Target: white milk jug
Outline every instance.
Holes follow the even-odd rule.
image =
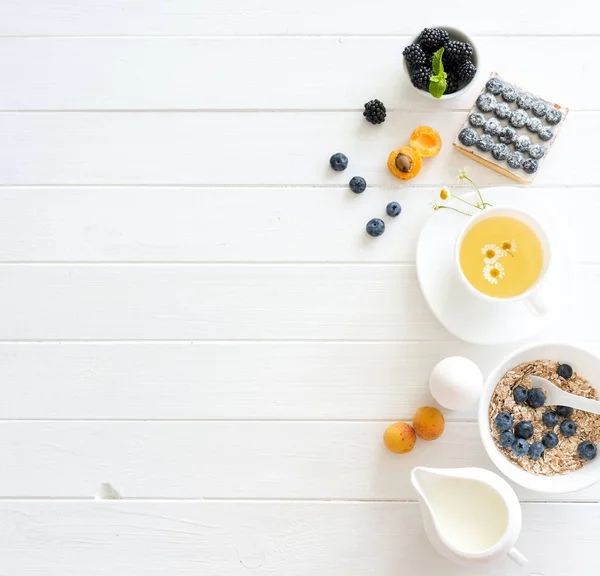
[[[486,563],[507,555],[521,566],[528,561],[513,546],[519,536],[522,520],[520,503],[511,486],[499,476],[487,470],[476,468],[442,469],[415,467],[412,471],[411,480],[419,495],[420,506],[426,532],[432,544],[443,556],[460,564],[467,565]]]

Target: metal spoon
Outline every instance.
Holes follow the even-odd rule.
[[[532,386],[544,389],[546,396],[546,405],[558,405],[570,407],[594,414],[600,414],[600,401],[589,399],[566,392],[545,378],[532,375],[530,376]]]

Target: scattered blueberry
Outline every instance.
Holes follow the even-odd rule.
[[[498,143],[493,146],[491,153],[495,160],[501,161],[506,160],[509,152],[509,148],[506,144]]]
[[[584,441],[578,445],[577,451],[581,459],[587,461],[592,460],[596,457],[597,453],[597,448],[593,443],[588,441]]]
[[[505,102],[514,102],[517,98],[518,94],[516,90],[516,89],[511,86],[505,86],[502,91],[502,97]]]
[[[553,131],[550,127],[546,126],[540,130],[538,134],[541,140],[546,141],[547,141],[551,140],[554,135]]]
[[[560,364],[557,369],[557,374],[561,377],[567,380],[571,378],[573,374],[573,370],[571,366],[567,364]]]
[[[524,153],[527,152],[532,144],[530,137],[526,135],[521,135],[517,137],[517,138],[514,144],[516,150]]]
[[[501,143],[507,144],[511,144],[516,140],[517,136],[517,132],[511,126],[505,126],[499,134],[499,139]]]
[[[519,168],[520,168],[524,158],[523,157],[522,153],[516,151],[509,153],[509,154],[507,158],[507,162],[510,167],[514,169]]]
[[[557,425],[559,421],[559,418],[555,411],[547,411],[543,414],[542,419],[544,425],[551,428]]]
[[[486,120],[483,114],[479,113],[471,113],[469,116],[469,122],[471,126],[476,127],[481,127],[485,125]]]
[[[546,400],[546,396],[541,388],[533,388],[529,390],[527,400],[527,404],[534,409],[543,406]]]
[[[529,452],[530,447],[528,442],[525,439],[519,438],[514,441],[511,447],[512,451],[516,456],[521,457],[527,455]]]
[[[542,444],[543,444],[545,448],[549,449],[553,448],[557,446],[559,441],[557,435],[553,432],[547,432],[542,438]]]
[[[476,102],[478,108],[483,112],[490,112],[494,110],[496,106],[497,102],[495,96],[487,91],[486,93],[481,93]]]
[[[573,412],[573,408],[566,406],[557,406],[555,410],[557,414],[561,417],[565,418],[569,418],[572,414]]]
[[[529,93],[522,92],[517,98],[517,105],[521,108],[525,110],[529,110],[532,106],[535,100],[534,96]]]
[[[501,80],[497,77],[491,77],[486,84],[486,90],[495,95],[499,95],[503,89],[503,84]]]
[[[532,144],[529,149],[529,156],[532,158],[537,160],[542,158],[544,155],[546,151],[546,147],[536,143],[537,144]]]
[[[512,431],[508,430],[503,432],[502,432],[499,437],[499,442],[501,446],[507,448],[511,447],[515,440],[515,437]]]
[[[571,420],[565,419],[560,425],[560,430],[563,436],[567,438],[572,436],[576,433],[577,425]]]
[[[494,111],[495,115],[499,118],[501,119],[505,119],[509,117],[512,111],[510,106],[508,103],[504,102],[499,102],[501,103],[498,103]]]
[[[513,111],[510,116],[509,121],[512,126],[516,128],[520,128],[524,127],[528,119],[528,115],[525,111],[521,109],[516,109],[518,110]]]
[[[342,153],[337,153],[332,155],[330,159],[330,165],[334,171],[342,171],[346,169],[348,165],[348,158]]]
[[[534,117],[529,117],[526,123],[526,126],[529,131],[533,133],[538,133],[543,127],[542,121],[538,118]]]
[[[359,194],[365,191],[367,185],[365,179],[359,176],[355,176],[350,180],[349,184],[350,190],[356,194]]]
[[[485,133],[493,136],[497,135],[501,131],[502,127],[499,121],[495,118],[490,118],[485,122],[484,129]]]
[[[562,112],[554,107],[551,107],[547,109],[545,117],[547,122],[550,124],[557,124],[561,121],[562,117]]]
[[[535,115],[536,116],[541,118],[545,116],[547,108],[547,107],[546,103],[540,100],[538,100],[532,104],[532,110]]]
[[[399,203],[397,202],[391,202],[387,204],[386,208],[386,212],[389,216],[394,217],[398,216],[401,212],[401,207]]]
[[[373,218],[367,223],[366,228],[367,233],[372,237],[376,237],[380,236],[384,233],[385,229],[385,223],[381,219],[377,218]]]
[[[543,455],[544,451],[544,447],[542,443],[540,442],[534,442],[530,445],[529,452],[529,457],[533,460],[537,460]]]
[[[478,140],[479,136],[475,130],[471,128],[463,128],[459,134],[458,138],[461,143],[466,146],[471,146],[475,145]]]
[[[488,134],[482,134],[478,139],[476,144],[477,148],[484,152],[490,152],[494,145],[494,141],[492,137]]]
[[[537,160],[529,158],[529,159],[524,160],[522,164],[522,168],[526,173],[531,174],[536,172],[538,168],[538,164]]]
[[[523,421],[525,422],[520,422],[515,425],[514,430],[515,437],[523,439],[528,439],[532,437],[534,432],[534,428],[532,423],[528,421]]]
[[[497,429],[503,431],[507,431],[511,429],[513,425],[513,419],[512,415],[507,412],[501,412],[495,417],[494,424]]]
[[[513,397],[516,403],[525,403],[527,400],[528,395],[528,391],[525,387],[521,386],[517,386],[513,391]]]

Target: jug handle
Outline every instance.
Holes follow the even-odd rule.
[[[508,553],[508,556],[515,562],[520,566],[525,566],[528,562],[527,558],[520,553],[516,548],[511,548]]]

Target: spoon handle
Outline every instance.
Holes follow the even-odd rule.
[[[568,394],[564,401],[560,403],[564,405],[593,414],[600,414],[600,401],[595,400]]]

